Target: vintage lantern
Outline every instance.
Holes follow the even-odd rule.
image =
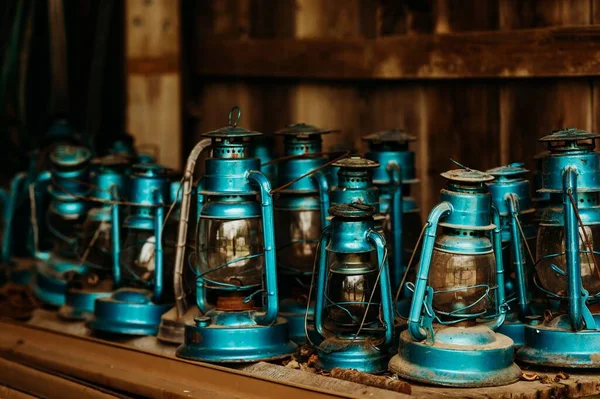
[[[212,140],[212,157],[205,160],[205,175],[199,184],[198,193],[200,205],[196,239],[196,301],[202,316],[196,318],[193,323],[185,325],[185,342],[177,349],[177,356],[189,359],[216,363],[249,362],[287,357],[295,351],[295,345],[289,340],[287,320],[278,317],[278,294],[272,197],[270,184],[267,178],[260,170],[260,160],[251,156],[251,139],[261,134],[235,126],[240,116],[239,108],[235,107],[229,115],[229,126],[202,135]],[[234,120],[232,115],[237,108],[238,112]]]
[[[394,292],[398,289],[406,268],[407,261],[414,249],[419,233],[419,226],[421,226],[420,210],[414,198],[410,196],[411,186],[418,183],[415,172],[415,154],[408,148],[410,142],[415,141],[415,137],[408,134],[401,129],[393,129],[363,136],[362,140],[367,142],[370,150],[365,154],[366,158],[379,163],[380,167],[374,170],[373,181],[380,189],[380,213],[386,217],[383,230],[391,251],[390,257],[392,286]],[[405,303],[404,308],[408,308],[409,301],[400,301],[399,306]],[[399,191],[403,195],[394,195]],[[396,248],[403,248],[403,250],[396,250]]]
[[[81,264],[79,257],[83,223],[87,213],[88,205],[85,197],[89,192],[89,166],[91,158],[91,152],[85,147],[69,145],[58,145],[52,152],[49,157],[51,165],[51,183],[49,187],[49,192],[51,199],[50,205],[46,213],[46,226],[53,238],[54,246],[46,261],[36,262],[32,285],[33,291],[38,299],[47,304],[54,306],[62,306],[65,302],[66,275],[71,272],[84,273],[85,265]]]
[[[377,211],[371,206],[359,203],[333,205],[329,211],[333,218],[330,225],[323,232],[318,253],[316,298],[314,328],[321,338],[317,348],[318,360],[315,367],[328,371],[336,367],[354,369],[364,372],[373,373],[385,371],[389,357],[389,350],[393,340],[393,333],[394,314],[385,241],[381,233],[376,232],[373,216]]]
[[[506,319],[501,327],[497,331],[508,336],[513,340],[516,347],[522,346],[524,339],[524,329],[526,318],[532,314],[531,303],[528,289],[534,266],[531,261],[531,256],[526,256],[525,249],[535,249],[535,242],[537,231],[533,221],[535,210],[532,206],[529,181],[523,176],[529,171],[524,168],[524,163],[513,163],[506,166],[491,169],[486,172],[496,179],[487,185],[492,197],[492,202],[500,214],[500,219],[502,231],[503,255],[505,278],[506,304],[515,303],[515,305],[510,305],[511,311],[507,313]]]
[[[254,157],[260,159],[261,163],[261,170],[273,185],[277,176],[277,164],[275,160],[277,156],[275,136],[274,134],[264,134],[254,139],[252,149]]]
[[[163,265],[173,263],[174,248],[164,248],[163,226],[165,222],[165,208],[168,204],[170,195],[169,171],[165,167],[154,164],[133,165],[133,171],[130,177],[130,213],[125,219],[122,226],[125,238],[123,245],[120,239],[120,202],[113,204],[112,221],[113,261],[112,277],[116,290],[109,296],[96,299],[94,309],[94,317],[88,322],[88,326],[95,331],[110,333],[132,335],[155,335],[158,331],[161,315],[172,306],[172,296],[165,293],[165,282],[170,280]]]
[[[112,226],[113,212],[117,212],[116,202],[126,198],[128,186],[128,177],[126,173],[130,165],[125,157],[109,155],[92,161],[93,170],[91,178],[93,191],[89,199],[91,207],[88,212],[83,227],[83,236],[80,251],[80,262],[86,266],[83,273],[73,272],[68,281],[66,291],[66,304],[60,308],[58,313],[60,317],[70,320],[87,320],[94,314],[94,303],[97,298],[109,296],[114,288],[112,276],[113,252]]]
[[[598,152],[594,152],[595,142],[600,135],[570,128],[556,131],[540,140],[548,145],[549,155],[543,158],[541,171],[542,183],[541,193],[550,193],[550,204],[542,216],[539,227],[537,241],[537,259],[535,283],[553,305],[545,312],[544,317],[532,317],[530,325],[525,327],[525,345],[516,353],[519,360],[536,365],[581,368],[600,368],[600,314],[591,309],[600,295],[600,271],[599,267],[600,235],[600,157]]]
[[[425,230],[422,249],[408,321],[408,329],[401,333],[398,354],[391,359],[389,366],[391,371],[407,379],[438,385],[472,387],[503,385],[517,381],[521,374],[520,370],[513,362],[513,341],[508,337],[493,331],[501,326],[505,318],[504,287],[501,234],[498,211],[492,212],[491,197],[484,183],[493,180],[492,176],[479,171],[467,169],[450,170],[442,174],[448,181],[447,188],[441,191],[441,201],[430,213]],[[495,308],[495,316],[485,323],[481,320]],[[443,228],[441,234],[437,233],[438,224]],[[489,237],[493,230],[493,244]]]
[[[327,155],[322,152],[322,135],[334,131],[299,123],[278,131],[276,135],[284,136],[284,158],[278,166],[278,186],[283,187],[275,201],[275,221],[277,228],[277,257],[279,280],[281,292],[280,315],[289,321],[291,339],[298,344],[306,343],[305,317],[307,310],[307,298],[313,271],[315,250],[322,230],[326,223],[327,214],[320,210],[330,208],[328,195],[329,183],[326,169],[322,169],[329,161]],[[311,303],[308,307],[308,317],[312,319],[315,304]]]
[[[532,196],[532,202],[535,209],[534,223],[539,226],[542,216],[550,202],[550,194],[544,190],[540,191],[542,188],[542,166],[543,160],[549,153],[548,151],[544,151],[537,154],[533,157],[536,163],[536,168],[533,174],[533,184],[534,192]]]

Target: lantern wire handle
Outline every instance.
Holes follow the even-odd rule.
[[[423,227],[421,231],[414,249],[408,262],[407,267],[398,288],[394,299],[394,303],[397,303],[401,292],[405,283],[416,253],[418,248],[421,243],[424,234],[426,230],[429,226],[429,222],[426,222]],[[400,316],[397,310],[397,305],[396,308],[396,312],[398,316]]]
[[[600,279],[600,268],[596,259],[594,255],[593,246],[592,246],[586,231],[585,228],[574,199],[571,190],[567,190],[567,195],[568,195],[578,221],[581,228],[584,240],[590,254],[595,267],[596,273]]]
[[[515,219],[517,223],[517,227],[519,228],[520,234],[522,238],[526,248],[529,256],[532,263],[532,265],[536,265],[535,257],[533,255],[529,245],[523,229],[519,217],[515,218]]]

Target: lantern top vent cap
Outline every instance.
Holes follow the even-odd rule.
[[[341,159],[333,163],[332,166],[345,168],[352,169],[370,169],[379,167],[379,163],[368,159],[357,156],[352,156],[345,158]]]
[[[572,128],[564,128],[553,131],[550,135],[545,136],[537,140],[541,142],[571,141],[584,140],[595,139],[600,138],[600,134],[593,133],[570,127]]]
[[[361,138],[364,141],[376,143],[385,142],[389,142],[406,143],[416,141],[416,137],[405,132],[405,130],[400,128],[394,128],[396,129],[391,129],[377,132],[366,135]]]
[[[50,155],[50,161],[56,165],[65,167],[76,166],[88,162],[92,158],[92,154],[90,150],[84,146],[70,145],[58,145],[54,149]]]
[[[470,169],[454,169],[440,174],[441,176],[451,181],[467,183],[481,183],[491,181],[494,179],[494,176],[484,172],[476,170]]]
[[[152,178],[166,178],[170,175],[171,171],[170,169],[162,165],[156,164],[137,164],[133,166],[133,176],[140,176]]]
[[[524,163],[520,162],[516,162],[508,165],[498,167],[487,170],[485,173],[489,174],[495,177],[508,177],[526,174],[529,170],[524,167]]]
[[[367,204],[357,202],[353,203],[340,204],[334,205],[329,208],[329,214],[335,217],[352,218],[362,218],[369,217],[373,216],[376,212],[375,208]]]
[[[286,127],[275,132],[276,135],[290,136],[295,137],[308,137],[316,135],[321,135],[329,133],[337,132],[340,130],[332,129],[327,129],[319,128],[315,126],[304,123],[295,123],[289,125]]]
[[[213,138],[230,138],[251,137],[258,136],[262,135],[262,133],[245,129],[237,126],[237,124],[241,117],[241,108],[238,106],[234,106],[230,111],[228,117],[228,126],[212,131],[207,132],[201,135],[204,137]]]

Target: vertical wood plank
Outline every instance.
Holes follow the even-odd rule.
[[[126,85],[127,89],[126,120],[126,129],[134,135],[138,144],[154,144],[160,149],[158,161],[169,167],[179,169],[181,165],[181,75],[179,70],[180,44],[180,0],[127,0],[125,9],[126,41]]]
[[[592,128],[592,98],[589,80],[583,79],[553,80],[547,79],[508,81],[503,84],[500,93],[500,97],[502,164],[522,160],[530,170],[535,166],[531,157],[545,148],[536,141],[540,137],[549,134],[553,129],[572,126],[588,130]],[[547,0],[542,2],[531,0],[507,0],[499,3],[500,29],[505,30],[563,25],[584,25],[590,23],[592,12],[590,2],[586,0]]]
[[[364,112],[365,104],[360,92],[355,85],[344,83],[325,84],[321,83],[299,83],[293,90],[291,94],[291,116],[294,122],[304,122],[326,128],[336,128],[342,131],[338,134],[324,136],[324,148],[328,148],[337,143],[349,143],[361,134],[361,116]],[[296,0],[295,29],[294,37],[303,39],[321,37],[368,37],[374,33],[376,10],[368,5],[364,0],[331,0],[326,2],[318,0]],[[372,14],[363,15],[364,11],[371,11]]]

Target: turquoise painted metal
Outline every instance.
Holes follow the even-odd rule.
[[[517,353],[517,358],[524,362],[540,366],[583,368],[600,368],[600,314],[592,310],[600,297],[600,271],[598,264],[600,229],[600,154],[594,151],[596,141],[600,135],[570,128],[556,131],[540,140],[548,145],[549,155],[542,159],[541,178],[542,188],[538,191],[550,194],[550,204],[542,216],[538,233],[537,260],[535,281],[537,286],[545,295],[548,301],[548,307],[543,322],[540,317],[531,318],[531,324],[525,328],[525,344]]]
[[[202,316],[197,317],[192,324],[185,324],[185,341],[176,351],[177,357],[214,363],[239,363],[282,358],[289,356],[295,351],[296,345],[289,340],[289,328],[286,320],[278,316],[279,302],[271,185],[268,179],[260,170],[260,160],[252,156],[250,140],[260,134],[236,126],[240,116],[239,108],[234,107],[229,115],[229,126],[202,135],[212,140],[212,157],[205,160],[205,173],[199,193],[200,208],[196,239],[196,288],[196,302]],[[209,304],[208,298],[215,298],[217,303]],[[238,115],[233,119],[236,109]]]
[[[394,316],[386,244],[383,235],[376,231],[374,217],[376,210],[372,206],[360,203],[336,204],[328,210],[333,217],[330,226],[323,231],[318,252],[318,267],[314,324],[315,331],[319,334],[320,340],[316,347],[318,355],[317,368],[328,371],[337,367],[357,370],[369,373],[378,373],[386,370],[394,332]],[[343,167],[340,171],[340,185],[342,173]]]
[[[366,135],[361,139],[369,144],[369,150],[365,155],[365,157],[378,163],[380,167],[374,170],[373,181],[380,191],[380,211],[386,218],[384,225],[384,232],[391,248],[391,266],[392,288],[394,292],[398,289],[406,268],[408,259],[412,253],[417,242],[419,231],[418,226],[422,225],[419,206],[411,195],[411,187],[420,181],[416,178],[415,163],[415,153],[409,150],[409,143],[416,140],[414,136],[407,134],[403,129],[392,129]],[[404,290],[403,295],[406,300],[398,302],[400,307],[407,311],[410,292]],[[405,315],[406,311],[399,312]]]
[[[504,286],[500,216],[491,206],[491,197],[484,183],[494,180],[491,175],[470,169],[459,169],[443,173],[448,182],[447,188],[441,191],[441,201],[431,212],[428,219],[415,284],[411,285],[414,291],[408,321],[408,329],[401,333],[398,354],[390,360],[389,369],[403,378],[436,385],[463,387],[479,387],[505,385],[517,381],[521,375],[521,370],[513,363],[513,342],[508,336],[494,332],[504,323],[506,312]],[[493,318],[484,324],[477,321],[489,314],[491,309],[496,309]],[[441,235],[437,233],[438,225],[442,227]]]
[[[134,165],[130,181],[129,201],[131,205],[131,211],[124,221],[122,227],[125,231],[125,243],[121,246],[120,217],[120,202],[115,202],[112,206],[112,250],[113,254],[112,277],[116,290],[109,296],[96,299],[93,318],[87,323],[88,327],[97,332],[130,335],[153,335],[157,333],[161,315],[171,308],[173,299],[164,294],[165,273],[164,266],[165,262],[163,228],[165,217],[165,207],[170,196],[169,172],[165,167],[154,164]]]
[[[53,238],[54,246],[46,260],[36,262],[32,282],[32,288],[34,293],[39,300],[46,304],[59,307],[65,303],[65,291],[68,273],[83,273],[87,267],[80,261],[80,242],[83,222],[87,213],[88,205],[85,198],[89,192],[89,167],[92,153],[85,147],[69,145],[58,145],[52,152],[49,157],[51,164],[51,183],[49,189],[51,200],[50,205],[46,213],[45,223]]]
[[[314,256],[322,228],[328,223],[326,218],[329,205],[329,197],[330,177],[328,168],[320,169],[330,160],[322,149],[322,136],[333,131],[299,123],[278,131],[276,135],[283,136],[284,146],[284,159],[278,166],[278,186],[283,186],[291,182],[292,184],[279,191],[274,204],[277,235],[277,257],[280,293],[280,315],[289,321],[291,339],[298,344],[306,343],[305,317],[312,320],[314,313],[314,303],[307,304],[308,292],[314,270]],[[308,332],[318,339],[310,327]]]
[[[492,202],[500,214],[500,221],[502,229],[503,257],[504,262],[506,301],[510,309],[503,324],[497,331],[508,336],[514,341],[515,347],[521,347],[524,342],[524,330],[527,319],[536,312],[532,308],[529,288],[534,266],[525,252],[526,246],[535,250],[535,242],[537,230],[533,222],[535,210],[532,206],[529,181],[525,179],[526,170],[523,163],[514,163],[491,169],[486,172],[496,179],[487,185],[492,197]]]
[[[81,256],[81,261],[86,266],[83,273],[72,273],[69,277],[66,289],[66,302],[59,310],[58,314],[61,318],[69,320],[88,320],[93,316],[95,299],[110,296],[114,287],[112,279],[113,245],[112,232],[113,215],[115,203],[127,198],[128,182],[128,177],[126,173],[130,166],[128,159],[122,156],[109,155],[92,161],[92,171],[91,178],[93,190],[89,198],[89,202],[92,207],[88,212],[83,227],[83,234]]]
[[[254,143],[252,147],[253,151],[253,156],[261,160],[261,170],[272,184],[276,181],[277,175],[277,164],[276,160],[277,156],[276,150],[277,146],[275,140],[275,135],[271,134],[265,134],[255,138]]]

